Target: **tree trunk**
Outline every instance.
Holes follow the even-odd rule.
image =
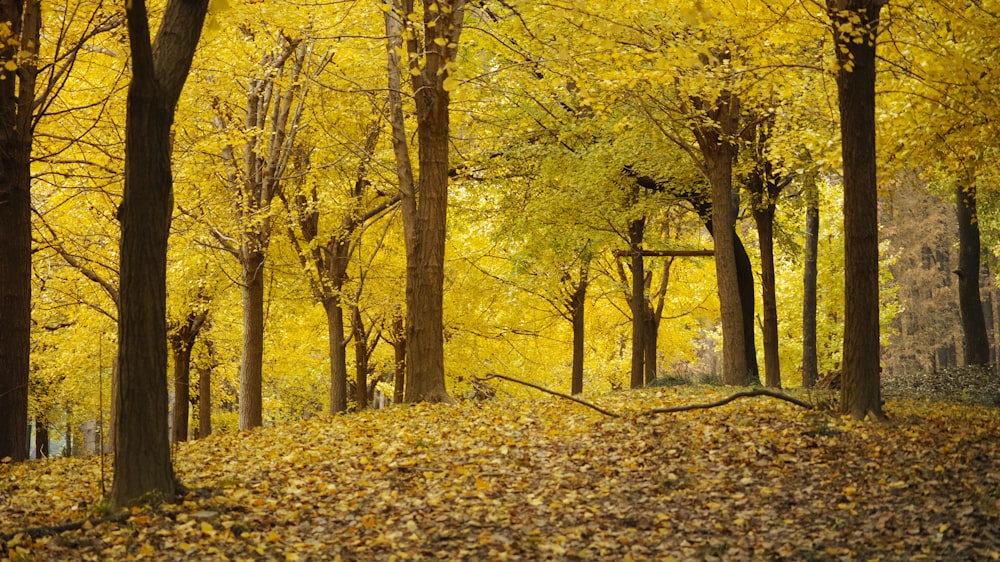
[[[262,425],[262,370],[264,339],[264,269],[265,256],[263,252],[247,251],[242,266],[242,281],[241,290],[243,313],[243,340],[240,367],[239,416],[239,430],[248,430]]]
[[[959,308],[964,338],[964,351],[965,365],[987,365],[990,360],[990,349],[980,292],[980,279],[981,255],[979,223],[977,217],[977,193],[974,179],[970,179],[965,186],[960,182],[956,190],[956,204],[959,235],[959,253],[958,268],[955,272],[958,278]]]
[[[838,71],[837,77],[844,173],[845,299],[845,311],[841,397],[841,411],[857,419],[869,416],[878,419],[885,418],[881,408],[880,377],[878,242],[875,117],[875,75],[876,45],[879,13],[885,0],[828,0],[827,4],[833,24]]]
[[[212,432],[212,425],[211,416],[212,410],[211,387],[211,377],[214,366],[214,357],[213,348],[209,341],[209,364],[204,366],[199,367],[199,419],[198,438],[201,439],[208,437]]]
[[[744,246],[734,227],[732,236],[736,261],[736,270],[743,324],[743,342],[747,373],[745,384],[752,385],[759,384],[759,368],[757,358],[755,336],[755,315],[754,278],[752,264]]]
[[[35,451],[34,455],[36,459],[46,458],[50,456],[50,444],[48,428],[48,423],[43,419],[39,418],[35,420]]]
[[[356,386],[356,401],[358,410],[362,410],[368,407],[368,359],[367,336],[360,309],[357,305],[352,305],[352,332],[354,340],[355,354]]]
[[[589,266],[581,265],[581,276],[572,293],[570,310],[573,336],[573,346],[571,372],[571,394],[578,394],[583,392],[585,342],[585,314],[587,289],[589,284]]]
[[[0,65],[0,241],[0,332],[0,418],[0,460],[7,457],[16,462],[28,459],[28,392],[31,316],[31,234],[30,159],[33,140],[33,102],[37,69],[29,56],[15,71]],[[9,22],[12,39],[0,45],[0,63],[14,60],[22,44],[27,54],[37,53],[40,19],[40,4],[38,0],[1,0],[0,5],[0,22]]]
[[[402,315],[397,315],[394,319],[392,329],[393,339],[392,344],[394,352],[394,383],[393,404],[400,404],[404,401],[406,366],[406,345],[404,320]]]
[[[345,412],[347,408],[347,382],[346,349],[344,334],[344,319],[343,310],[340,305],[339,287],[334,295],[324,300],[323,304],[327,319],[331,379],[330,394],[330,414]]]
[[[735,248],[735,229],[736,209],[733,203],[733,164],[738,150],[732,140],[737,131],[740,117],[740,104],[737,96],[723,91],[711,106],[702,102],[697,104],[714,123],[708,126],[696,128],[695,135],[705,161],[705,172],[712,189],[712,221],[714,230],[715,258],[723,339],[723,382],[732,385],[745,385],[750,383],[751,377],[747,357],[745,324]]]
[[[813,388],[818,380],[817,335],[817,267],[819,228],[818,194],[814,176],[808,176],[805,187],[806,213],[804,252],[803,291],[802,350],[802,387]]]
[[[190,394],[190,370],[191,348],[186,342],[181,342],[173,347],[173,358],[174,362],[173,369],[174,396],[172,418],[173,443],[186,441],[188,437]]]
[[[406,339],[409,347],[404,401],[453,402],[446,389],[444,372],[443,307],[444,257],[448,196],[450,87],[445,86],[451,77],[449,67],[456,59],[464,15],[464,0],[423,0],[423,28],[418,30],[412,2],[394,2],[386,17],[389,63],[389,82],[393,143],[399,179],[407,258],[406,294],[407,306]],[[416,107],[419,180],[414,184],[408,153],[400,96],[402,69],[399,54],[399,46],[414,56],[406,60]]]
[[[647,328],[646,321],[645,273],[641,245],[643,240],[645,225],[645,218],[641,218],[632,221],[629,225],[629,240],[631,255],[631,298],[630,306],[632,314],[632,340],[630,389],[642,388],[644,381],[644,359],[646,351],[645,338]]]
[[[644,349],[644,384],[648,385],[656,378],[658,365],[657,351],[658,343],[658,320],[650,303],[647,300],[644,304],[644,314],[645,332],[643,337]]]
[[[755,206],[753,213],[757,227],[761,258],[761,284],[763,315],[763,339],[765,362],[765,386],[773,388],[781,388],[778,336],[778,323],[775,284],[774,253],[773,232],[774,204],[761,207]]]

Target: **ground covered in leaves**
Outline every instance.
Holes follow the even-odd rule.
[[[714,401],[728,394],[726,388],[672,387],[592,398],[604,408],[630,414],[616,419],[555,397],[531,401],[497,400],[453,406],[410,406],[284,425],[237,436],[221,435],[178,447],[175,460],[178,477],[190,491],[180,503],[135,509],[113,521],[88,523],[81,528],[35,539],[20,530],[100,517],[100,463],[97,457],[47,460],[0,466],[0,560],[409,560],[984,560],[1000,558],[1000,411],[989,407],[913,401],[888,402],[886,424],[859,423],[822,411],[810,411],[766,397],[743,399],[719,408],[652,416],[635,414],[653,408]]]

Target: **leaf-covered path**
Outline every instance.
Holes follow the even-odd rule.
[[[20,560],[89,559],[198,560],[777,560],[979,560],[1000,558],[1000,413],[995,409],[913,402],[888,403],[889,424],[860,423],[765,398],[754,398],[711,410],[615,419],[555,398],[528,402],[498,400],[482,404],[400,407],[265,429],[243,436],[221,435],[177,448],[175,462],[180,480],[191,490],[183,503],[135,510],[125,519],[35,539],[19,533],[0,548],[0,558]],[[100,494],[97,457],[41,461],[0,467],[0,533],[92,517]],[[723,398],[723,389],[677,388],[601,396],[598,404],[623,413]]]

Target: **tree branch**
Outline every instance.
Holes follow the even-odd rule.
[[[698,404],[652,409],[638,413],[639,416],[648,416],[652,415],[718,407],[729,403],[739,398],[761,396],[766,396],[789,402],[806,409],[814,409],[813,405],[782,393],[765,389],[754,389],[747,391],[739,392],[715,402],[703,404]],[[543,392],[569,400],[595,410],[609,417],[622,418],[622,414],[615,413],[601,408],[591,403],[581,400],[569,395],[547,389],[543,387],[524,381],[495,373],[488,373],[483,377],[476,377],[475,380],[482,382],[497,378],[523,385]]]

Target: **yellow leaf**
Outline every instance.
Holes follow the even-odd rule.
[[[438,37],[433,40],[433,41],[436,45],[443,46],[447,45],[448,44],[448,40],[446,38],[442,37]]]
[[[442,88],[448,92],[452,91],[458,87],[459,81],[452,77],[448,75],[442,83]]]
[[[7,71],[11,71],[12,72],[17,70],[18,66],[16,62],[12,60],[9,60],[5,62],[4,67]]]
[[[152,544],[147,542],[142,544],[139,550],[139,554],[143,556],[150,556],[155,553],[155,549]]]

